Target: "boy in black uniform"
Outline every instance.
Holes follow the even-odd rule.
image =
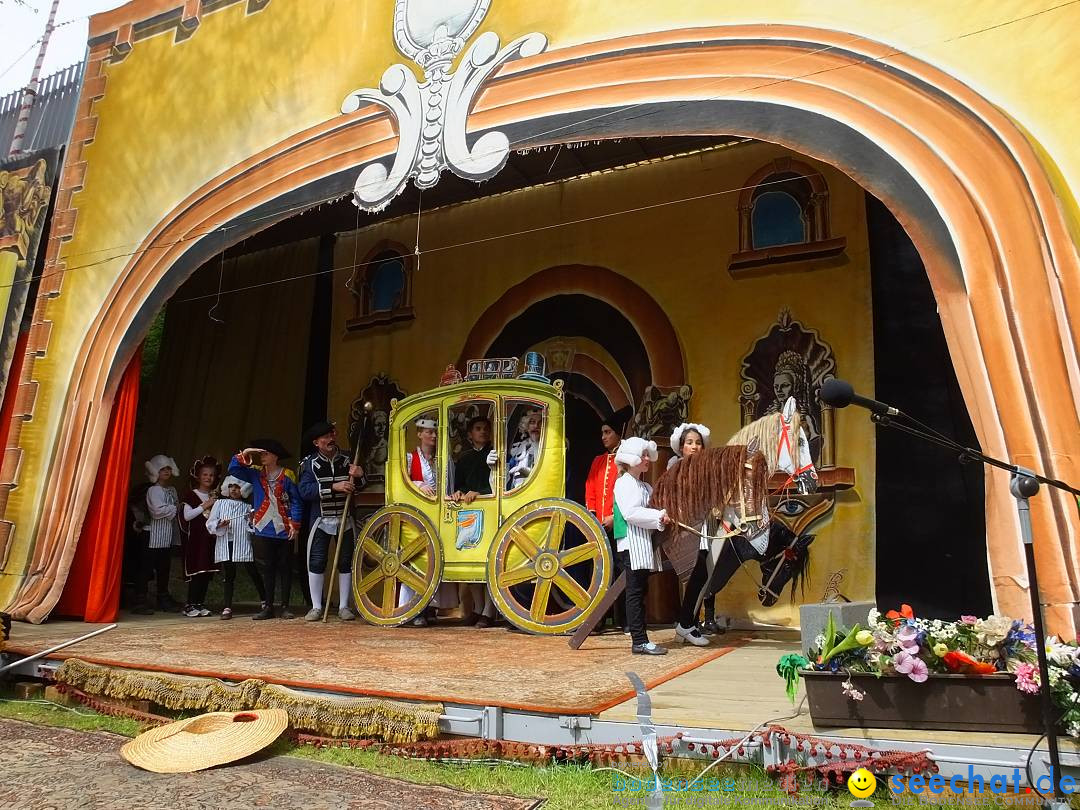
[[[304,447],[314,447],[315,451],[301,462],[299,486],[301,497],[310,504],[311,527],[307,544],[307,566],[312,607],[304,618],[308,621],[316,621],[322,618],[324,581],[331,542],[336,539],[342,519],[347,521],[338,563],[339,586],[339,616],[344,622],[357,618],[348,606],[351,590],[351,569],[355,537],[355,529],[351,515],[343,515],[348,495],[364,487],[366,480],[362,467],[351,463],[351,457],[338,447],[336,425],[325,420],[314,424],[304,435]]]

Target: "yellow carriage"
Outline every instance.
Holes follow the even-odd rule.
[[[565,412],[561,380],[553,383],[518,378],[458,382],[391,403],[385,475],[386,504],[367,520],[357,538],[352,578],[355,603],[366,620],[376,625],[397,626],[412,620],[427,607],[441,583],[484,582],[498,610],[516,627],[536,634],[570,633],[582,623],[607,592],[613,562],[607,538],[596,518],[580,505],[565,498]],[[480,494],[468,505],[455,498],[455,462],[467,448],[465,426],[475,416],[490,420],[496,463],[490,474],[491,494]],[[416,452],[418,420],[435,420],[438,434],[433,470],[438,480],[433,494],[426,494],[411,478],[410,453]],[[532,466],[525,474],[507,461],[527,429],[532,431]]]

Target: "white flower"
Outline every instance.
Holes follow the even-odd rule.
[[[1048,679],[1051,687],[1055,687],[1062,677],[1062,670],[1056,667],[1048,667]]]
[[[870,626],[873,626],[879,623],[881,614],[875,607],[870,610],[867,619],[867,621]]]
[[[1005,639],[1012,627],[1013,620],[1007,617],[992,615],[986,619],[977,621],[975,625],[976,636],[979,642],[988,647],[993,647],[999,644]]]
[[[825,643],[825,637],[822,632],[815,637],[814,642],[814,646],[819,650],[823,650]]]
[[[1048,660],[1052,663],[1067,669],[1071,664],[1076,653],[1076,648],[1060,643],[1056,636],[1049,636],[1046,641],[1046,651]]]

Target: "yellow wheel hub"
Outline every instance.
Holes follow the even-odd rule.
[[[548,580],[552,579],[558,574],[560,567],[558,558],[555,553],[545,552],[539,555],[535,562],[535,571],[540,578]]]

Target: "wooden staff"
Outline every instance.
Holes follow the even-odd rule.
[[[337,568],[340,555],[340,551],[350,512],[353,493],[348,493],[345,502],[339,524],[329,582],[323,613],[322,622],[326,622],[337,576]],[[369,402],[365,402],[365,423],[357,433],[355,442],[356,446],[352,462],[352,466],[358,465],[364,431],[366,425],[367,415],[371,410],[373,405]],[[350,477],[350,481],[354,480]]]

